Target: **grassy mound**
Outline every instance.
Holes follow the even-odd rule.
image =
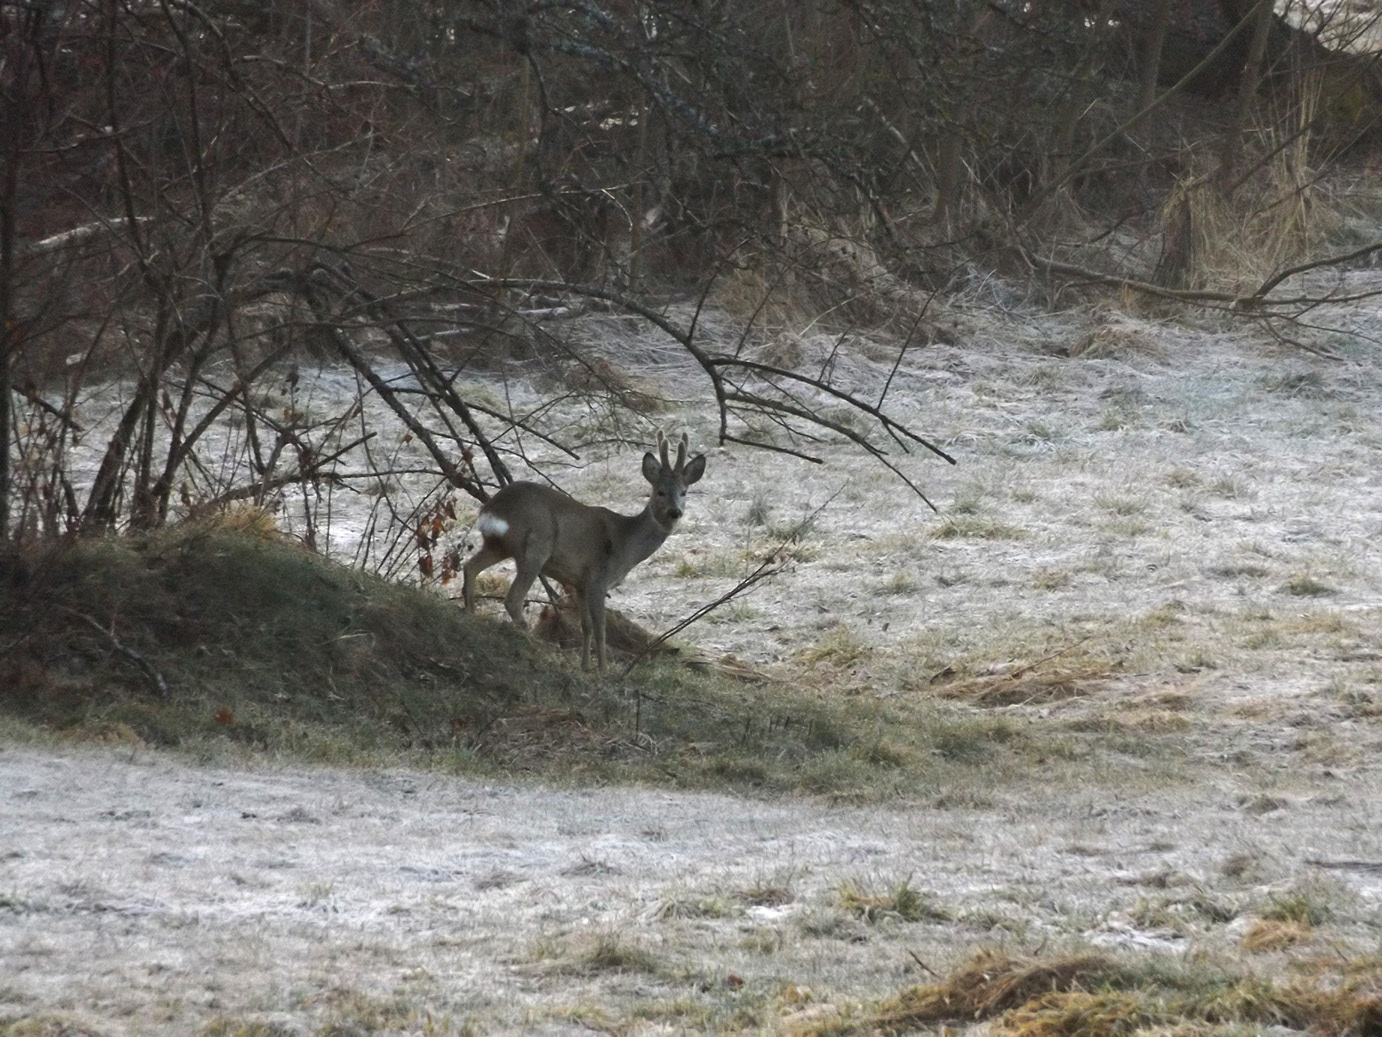
[[[546,781],[641,782],[666,786],[823,795],[846,801],[929,800],[940,806],[982,806],[1004,786],[1088,784],[1092,775],[1132,788],[1190,780],[1177,734],[1140,731],[1132,740],[1042,717],[997,716],[966,701],[845,685],[830,665],[786,681],[733,679],[667,658],[642,663],[626,676],[616,665],[605,679],[580,671],[578,652],[547,647],[494,618],[469,616],[443,596],[393,584],[338,566],[274,535],[195,525],[147,536],[80,540],[0,561],[0,735],[166,746],[208,757],[229,752],[278,755],[325,763],[393,764],[499,775],[535,774]]]
[[[841,708],[781,687],[756,687],[657,661],[628,676],[600,679],[580,672],[576,654],[540,646],[504,622],[468,616],[449,600],[337,566],[280,539],[214,527],[178,529],[149,536],[80,540],[9,559],[0,575],[0,712],[13,734],[175,747],[205,755],[231,750],[285,755],[323,762],[388,762],[492,773],[538,772],[548,779],[649,781],[680,786],[841,793],[885,783],[903,761],[881,747],[867,717],[857,723]]]
[[[17,560],[0,596],[5,639],[0,651],[0,708],[32,724],[91,737],[185,746],[212,739],[318,757],[348,756],[378,748],[426,748],[457,741],[525,697],[539,670],[534,647],[511,631],[468,623],[448,602],[330,564],[304,549],[275,539],[219,529],[185,529],[144,538],[112,538],[77,541]]]

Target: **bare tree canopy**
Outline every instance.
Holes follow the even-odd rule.
[[[1374,139],[1376,69],[1341,45],[1343,28],[1250,3],[940,3],[924,0],[528,4],[511,0],[280,3],[74,0],[64,4],[0,3],[0,536],[156,526],[199,509],[394,474],[399,437],[420,447],[440,489],[425,507],[385,507],[378,520],[420,531],[453,490],[482,501],[510,479],[517,433],[569,453],[582,441],[467,387],[465,376],[521,359],[558,373],[565,389],[635,413],[657,402],[563,323],[574,314],[628,315],[675,353],[718,416],[719,438],[810,456],[812,437],[844,437],[923,493],[903,455],[949,455],[889,414],[890,383],[864,387],[752,347],[775,327],[800,316],[844,346],[862,332],[901,355],[940,335],[935,302],[974,264],[1009,273],[1122,285],[1279,316],[1278,279],[1230,290],[1195,282],[1178,189],[1210,181],[1221,194],[1241,190],[1281,147],[1308,146],[1316,164]],[[1076,212],[1089,240],[1141,219],[1160,250],[1095,262],[1079,243],[1060,254],[1041,243]],[[343,413],[315,414],[295,402],[299,364],[326,362],[353,372],[361,402]],[[1260,97],[1296,113],[1309,86],[1322,98],[1307,137],[1263,147],[1247,129]],[[93,428],[84,404],[115,383],[116,413]],[[1223,131],[1211,149],[1187,145],[1187,125]],[[729,336],[705,333],[710,313],[733,316]],[[1348,42],[1372,28],[1349,23]]]

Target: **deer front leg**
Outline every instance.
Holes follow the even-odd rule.
[[[588,588],[586,592],[586,611],[588,612],[595,642],[599,671],[603,674],[606,669],[606,638],[605,589],[601,588]]]
[[[589,597],[586,591],[573,587],[572,591],[581,630],[581,641],[582,649],[581,666],[583,671],[589,670],[590,652],[592,629],[589,608]]]

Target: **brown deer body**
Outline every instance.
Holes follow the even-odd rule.
[[[645,509],[636,515],[625,516],[605,508],[583,505],[558,490],[533,482],[515,482],[504,488],[482,507],[477,524],[483,543],[464,565],[463,597],[466,611],[474,611],[475,578],[485,569],[508,558],[514,558],[517,572],[504,601],[515,624],[526,630],[523,608],[526,594],[541,573],[572,588],[582,628],[582,668],[588,668],[592,638],[601,672],[606,668],[605,599],[609,590],[662,545],[684,512],[686,489],[702,477],[707,459],[701,454],[687,462],[688,438],[682,435],[675,466],[669,461],[667,440],[658,432],[659,459],[646,452],[641,471],[652,487]]]

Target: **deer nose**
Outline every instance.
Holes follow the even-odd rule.
[[[673,520],[678,520],[684,512],[679,508],[674,507],[669,509],[667,513],[669,518]]]

